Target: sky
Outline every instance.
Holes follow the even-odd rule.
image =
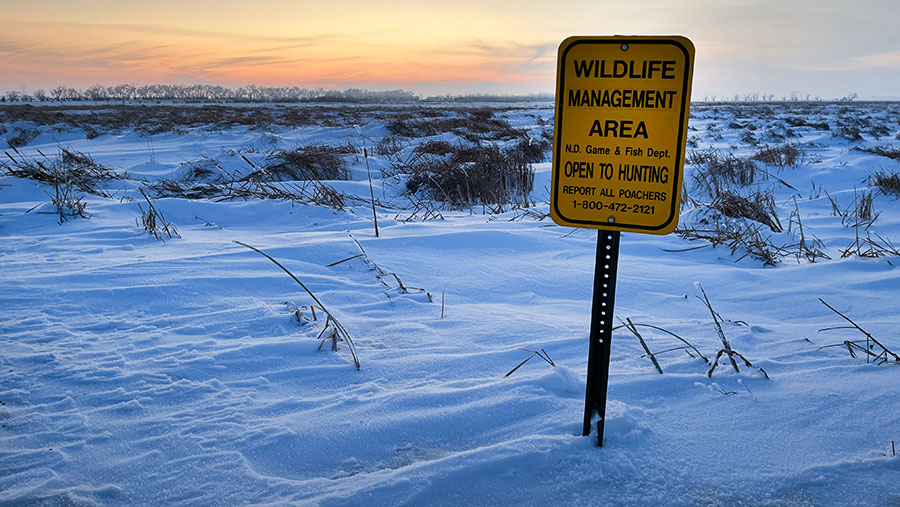
[[[507,94],[554,92],[556,50],[561,40],[573,35],[684,35],[697,47],[692,98],[699,100],[756,94],[804,98],[840,98],[856,92],[861,98],[900,98],[900,36],[897,31],[900,3],[895,0],[679,0],[581,0],[569,2],[464,0],[437,2],[396,0],[362,1],[214,0],[145,1],[113,0],[0,0],[0,90],[31,91],[65,86],[84,88],[94,84],[209,84],[410,90],[421,95],[482,93]]]

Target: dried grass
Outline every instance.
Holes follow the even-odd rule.
[[[10,148],[17,148],[25,146],[28,144],[38,136],[40,132],[36,129],[23,127],[18,127],[13,130],[13,135],[7,138],[6,142]]]
[[[721,212],[728,217],[737,218],[746,218],[767,226],[773,232],[777,233],[782,232],[783,228],[777,215],[774,197],[771,192],[756,192],[747,197],[744,197],[726,190],[719,194],[713,202],[710,207]]]
[[[702,227],[692,226],[677,229],[675,232],[685,239],[692,241],[701,240],[709,242],[712,247],[723,245],[730,249],[733,256],[741,251],[745,253],[734,260],[738,262],[748,256],[761,261],[766,265],[776,266],[785,257],[790,255],[790,247],[775,245],[770,235],[764,236],[761,231],[763,225],[748,223],[738,220],[722,220],[715,218],[712,223],[706,222]]]
[[[698,170],[694,172],[692,185],[692,189],[713,200],[722,193],[731,189],[735,186],[744,186],[752,184],[757,178],[758,167],[749,159],[738,157],[730,153],[723,153],[717,150],[709,150],[705,151],[693,151],[689,154],[687,162],[699,166]]]
[[[802,257],[814,264],[819,259],[828,259],[832,258],[821,250],[826,247],[823,242],[813,235],[808,237],[803,226],[798,204],[795,196],[794,200],[795,208],[792,212],[789,222],[788,232],[793,232],[794,228],[794,223],[796,223],[796,229],[800,236],[800,241],[793,247],[796,247],[796,255],[799,263]]]
[[[861,352],[866,355],[867,363],[870,359],[878,365],[884,364],[892,360],[895,363],[900,363],[900,356],[889,349],[881,342],[851,319],[830,305],[821,298],[818,299],[822,304],[851,324],[851,326],[844,326],[832,327],[819,330],[820,332],[825,331],[844,329],[855,329],[865,336],[865,347],[862,346],[863,340],[845,340],[841,343],[820,347],[820,350],[825,348],[834,347],[846,347],[851,357],[856,358],[856,352]]]
[[[397,289],[406,294],[413,292],[420,294],[426,294],[430,302],[432,298],[430,293],[427,293],[423,288],[410,287],[404,284],[400,278],[396,273],[386,270],[381,267],[371,259],[359,241],[351,234],[350,237],[360,251],[360,253],[328,264],[327,267],[332,267],[357,259],[361,259],[363,263],[376,273],[376,277],[383,285],[389,289]],[[385,280],[393,279],[396,283],[396,288]],[[386,296],[390,299],[390,294],[386,292]]]
[[[637,332],[637,327],[644,327],[665,333],[670,336],[675,338],[685,345],[681,346],[671,347],[653,354],[658,357],[661,354],[682,350],[691,358],[699,357],[709,366],[710,360],[705,356],[692,344],[685,339],[669,330],[661,327],[649,324],[631,322],[630,318],[625,320],[628,322],[619,326],[613,327],[613,331],[620,329],[624,327],[629,329],[636,337],[643,341],[643,337]],[[649,355],[649,347],[644,342],[645,350]],[[691,349],[697,355],[691,354]]]
[[[883,146],[861,147],[854,147],[854,150],[865,152],[881,156],[900,161],[900,149],[890,145],[881,145]]]
[[[877,186],[885,194],[891,194],[900,196],[900,173],[896,172],[889,172],[885,170],[879,170],[867,179],[868,184]]]
[[[55,160],[45,156],[40,152],[44,159],[29,159],[16,151],[16,157],[6,151],[5,154],[13,163],[7,166],[7,173],[12,176],[41,182],[53,185],[72,186],[83,192],[106,197],[112,197],[105,187],[109,181],[127,179],[128,175],[97,163],[90,156],[69,148],[60,147],[58,156]]]
[[[697,285],[701,292],[702,296],[701,300],[710,312],[715,326],[716,331],[724,347],[718,351],[707,374],[710,378],[718,365],[718,361],[722,355],[726,355],[735,372],[740,373],[735,357],[740,358],[746,367],[754,368],[760,371],[766,379],[770,379],[767,373],[763,368],[754,365],[744,356],[733,349],[725,335],[720,320],[720,316],[713,308],[705,291],[699,283]]]
[[[57,182],[53,184],[54,188],[54,194],[47,193],[51,200],[51,204],[55,207],[55,211],[37,211],[36,214],[53,214],[58,216],[58,225],[66,222],[68,218],[89,218],[90,216],[86,211],[87,204],[84,201],[84,196],[76,196],[74,187],[69,183],[59,183]],[[39,204],[25,212],[29,213],[42,206]]]
[[[756,160],[766,164],[774,165],[781,168],[790,167],[796,167],[804,162],[805,156],[805,151],[799,148],[799,145],[790,143],[780,145],[766,148],[759,150],[751,156],[751,160]]]
[[[556,366],[545,350],[542,347],[540,350],[518,349],[522,351],[531,353],[528,357],[517,365],[503,377],[508,377],[529,361],[531,359],[536,356],[540,357],[542,359],[552,367]]]
[[[526,157],[514,149],[503,153],[496,145],[486,146],[458,146],[449,154],[442,157],[423,155],[401,170],[408,172],[407,189],[410,194],[424,192],[426,197],[442,201],[455,208],[471,208],[475,205],[492,206],[492,211],[502,209],[502,205],[519,203],[525,207],[529,207],[528,194],[533,189],[534,173]]]
[[[139,189],[147,204],[147,209],[145,210],[142,204],[138,203],[141,213],[139,225],[158,240],[163,241],[176,237],[180,237],[176,229],[173,224],[167,221],[161,211],[144,191],[143,189]]]
[[[449,110],[447,116],[424,117],[420,115],[409,114],[396,116],[386,123],[386,128],[392,135],[413,138],[430,137],[450,133],[458,135],[471,142],[479,142],[485,140],[506,140],[521,137],[521,131],[514,128],[505,120],[495,117],[495,109],[491,108]]]
[[[320,350],[325,341],[331,340],[333,348],[336,352],[338,342],[343,341],[347,344],[354,362],[356,369],[360,370],[360,364],[354,343],[346,329],[334,315],[309,288],[284,266],[268,254],[257,248],[239,241],[233,242],[254,251],[267,258],[286,273],[305,290],[307,294],[311,297],[318,307],[327,317],[325,326],[319,334],[318,339],[325,337],[319,347]]]
[[[298,182],[277,182],[269,181],[267,171],[244,158],[255,170],[252,176],[239,179],[235,175],[231,175],[228,181],[221,180],[214,183],[193,182],[188,180],[158,180],[149,186],[160,197],[175,197],[189,199],[211,199],[217,202],[233,200],[246,200],[255,199],[288,201],[299,204],[312,204],[329,207],[338,210],[346,209],[345,195],[320,180],[309,180]]]
[[[347,145],[336,146],[324,145],[310,145],[300,147],[294,150],[279,150],[267,156],[264,171],[257,171],[245,177],[245,179],[260,178],[270,181],[304,181],[313,180],[320,181],[348,179],[349,174],[344,156],[359,153],[356,149]]]

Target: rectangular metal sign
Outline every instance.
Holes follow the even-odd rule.
[[[619,231],[666,234],[675,229],[678,223],[694,55],[694,47],[688,39],[680,36],[587,36],[568,38],[561,43],[558,52],[556,107],[551,200],[551,218],[561,225]]]

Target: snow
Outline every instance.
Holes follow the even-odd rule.
[[[755,187],[774,191],[785,232],[772,235],[779,244],[788,244],[787,219],[796,208],[806,233],[821,240],[830,259],[784,258],[774,267],[726,247],[680,237],[622,234],[615,315],[671,330],[712,359],[722,346],[696,283],[707,292],[733,348],[770,375],[744,366],[737,374],[724,357],[710,378],[703,360],[678,351],[658,355],[664,374],[659,376],[635,337],[623,328],[613,335],[605,446],[581,435],[596,232],[563,228],[515,209],[492,215],[443,208],[443,220],[403,221],[409,206],[398,180],[380,177],[387,158],[371,156],[380,236],[374,236],[365,159],[349,155],[353,182],[329,182],[344,193],[360,196],[347,211],[273,200],[224,201],[159,198],[156,203],[181,236],[162,243],[137,226],[140,181],[182,175],[184,162],[210,156],[232,171],[241,166],[238,148],[255,162],[269,149],[317,143],[373,143],[385,135],[384,124],[278,127],[264,133],[240,127],[191,129],[183,133],[111,132],[93,139],[49,128],[13,157],[37,159],[69,146],[136,178],[111,184],[112,198],[85,195],[90,218],[59,221],[49,210],[48,185],[9,176],[0,177],[0,431],[0,503],[66,505],[515,505],[893,505],[900,501],[900,458],[891,454],[892,441],[900,443],[897,364],[876,365],[839,347],[819,347],[865,337],[853,329],[819,330],[848,324],[817,300],[825,300],[896,352],[900,349],[897,327],[900,258],[840,257],[857,233],[836,215],[823,189],[843,207],[849,207],[875,171],[900,171],[898,161],[851,148],[890,144],[900,130],[897,104],[822,105],[808,108],[787,104],[768,107],[693,106],[690,135],[699,150],[711,147],[745,156],[755,151],[728,122],[756,123],[757,133],[782,129],[785,116],[831,123],[832,132],[798,126],[795,139],[808,153],[798,168],[769,169],[793,189],[770,178]],[[312,319],[309,295],[273,263],[233,240],[264,250],[298,277],[348,329],[362,364],[357,372],[346,343],[318,350],[324,315],[300,325],[288,302]],[[870,229],[900,245],[900,207],[895,195],[875,192],[874,207],[880,214]],[[847,117],[867,117],[888,126],[891,134],[854,143],[832,133]],[[518,127],[538,132],[535,117],[551,118],[551,108],[534,106],[497,112]],[[536,209],[546,214],[551,163],[534,164]],[[658,352],[681,344],[670,336],[640,327],[651,349]],[[534,357],[509,377],[506,372],[541,348],[556,366]],[[686,225],[702,211],[686,207],[681,220]],[[397,274],[408,291],[372,267]],[[355,237],[367,256],[329,265],[360,253]]]

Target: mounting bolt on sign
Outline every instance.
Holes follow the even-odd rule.
[[[605,417],[620,235],[621,231],[666,235],[677,227],[678,221],[695,47],[687,38],[679,36],[574,36],[560,43],[558,56],[550,215],[558,225],[598,229],[583,430],[583,436],[589,436],[594,412],[598,413],[597,428],[598,445],[602,447]]]

